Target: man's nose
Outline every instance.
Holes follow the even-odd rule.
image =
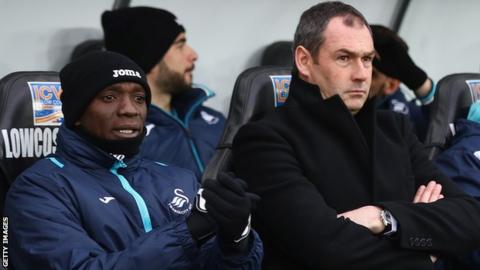
[[[198,55],[195,50],[191,47],[188,48],[190,49],[189,56],[189,60],[193,62],[197,61],[198,59]]]
[[[352,76],[352,80],[357,81],[365,81],[372,76],[372,70],[371,65],[367,65],[362,59],[358,59],[354,61],[353,65]]]
[[[119,104],[118,113],[121,115],[135,116],[139,114],[139,105],[137,105],[135,100],[129,97],[125,97],[121,99]]]

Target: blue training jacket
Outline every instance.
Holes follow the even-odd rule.
[[[121,161],[90,144],[73,131],[62,126],[58,135],[58,148],[56,153],[37,162],[18,177],[10,189],[6,201],[6,214],[9,226],[9,248],[10,262],[17,269],[176,269],[259,269],[263,252],[261,242],[255,232],[252,248],[246,256],[225,257],[221,254],[215,236],[198,249],[192,239],[186,224],[199,184],[190,171],[143,159],[138,156]]]
[[[406,115],[408,115],[415,129],[416,134],[418,138],[422,141],[424,140],[429,122],[429,105],[417,105],[417,99],[410,100],[409,102],[400,88],[392,94],[383,98],[380,103],[378,108],[392,111]]]
[[[225,123],[225,118],[221,113],[201,105],[208,99],[214,96],[213,92],[205,88],[195,88],[179,96],[176,96],[172,101],[173,112],[169,113],[153,105],[150,106],[147,118],[147,134],[142,145],[140,154],[145,158],[188,169],[194,172],[199,180],[205,166],[212,156],[219,141],[222,134]]]
[[[455,183],[459,185],[464,192],[480,201],[480,124],[476,122],[465,119],[460,119],[455,122],[455,135],[452,139],[449,148],[439,154],[435,160],[435,163],[439,169],[452,179]],[[480,250],[478,249],[467,255],[446,261],[443,269],[480,269]]]
[[[435,161],[436,165],[448,176],[453,180],[468,194],[480,200],[480,124],[466,119],[460,119],[455,122],[456,135],[452,139],[451,146],[446,150],[438,155]]]

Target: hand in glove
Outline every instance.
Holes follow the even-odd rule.
[[[219,173],[216,180],[210,179],[206,179],[202,186],[207,214],[215,224],[217,228],[217,236],[220,240],[221,246],[224,251],[237,250],[240,245],[249,241],[241,241],[248,236],[250,229],[250,215],[255,202],[261,198],[253,193],[246,192],[247,184],[242,180],[233,176],[233,174]]]
[[[398,79],[414,91],[420,88],[427,79],[427,74],[422,69],[415,65],[414,61],[411,58],[408,53],[408,48],[404,41],[395,33],[388,28],[378,25],[371,25],[374,42],[374,46],[380,57],[376,57],[373,62],[374,67],[388,76]]]

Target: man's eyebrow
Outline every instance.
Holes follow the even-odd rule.
[[[337,49],[337,53],[343,53],[356,56],[374,56],[375,54],[375,50],[368,52],[361,53],[353,51],[343,48],[338,50]]]
[[[186,38],[182,38],[180,39],[175,41],[174,44],[177,44],[186,43]]]

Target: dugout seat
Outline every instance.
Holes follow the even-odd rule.
[[[214,155],[207,165],[204,172],[202,179],[215,178],[218,173],[232,170],[231,157],[231,149],[233,140],[240,127],[248,122],[257,120],[276,107],[283,105],[287,98],[291,77],[291,67],[266,66],[250,68],[241,73],[236,80],[231,98],[230,107],[224,131]]]
[[[459,73],[445,76],[438,82],[434,100],[430,108],[430,121],[424,143],[428,150],[429,158],[433,159],[447,147],[448,140],[452,135],[450,125],[457,119],[467,117],[470,105],[475,101],[480,100],[480,73]]]
[[[261,63],[262,66],[273,65],[280,66],[286,66],[293,67],[293,59],[294,61],[293,52],[293,41],[276,41],[266,47],[262,54]]]
[[[9,74],[0,80],[0,141],[1,145],[0,152],[0,208],[2,215],[5,195],[9,187],[16,177],[25,169],[30,166],[38,159],[56,151],[56,137],[59,127],[63,120],[60,98],[61,89],[58,72],[37,71],[39,72],[17,72]]]
[[[87,40],[82,42],[76,46],[75,47],[72,52],[70,59],[70,61],[74,61],[86,54],[93,52],[105,50],[104,45],[104,40],[102,39],[93,39],[91,40]]]

